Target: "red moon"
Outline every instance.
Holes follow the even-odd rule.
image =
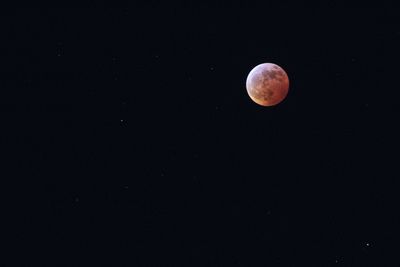
[[[287,96],[289,88],[289,80],[287,75],[285,71],[279,66],[275,64],[271,63],[264,63],[258,65],[251,70],[248,76],[246,81],[246,85],[247,91],[251,99],[256,103],[263,106],[273,106],[279,104]]]

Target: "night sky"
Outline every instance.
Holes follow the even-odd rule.
[[[1,46],[0,74],[1,166],[2,211],[4,254],[10,256],[10,267],[26,260],[31,266],[102,266],[236,266],[400,266],[400,198],[398,129],[399,115],[398,93],[400,30],[397,11],[391,7],[362,9],[340,8],[294,8],[276,9],[271,6],[249,6],[234,1],[224,6],[153,4],[128,8],[57,9],[53,8],[9,10],[0,16]],[[245,84],[248,73],[257,65],[266,62],[278,63],[287,73],[291,82],[287,98],[277,106],[263,108],[250,100]]]

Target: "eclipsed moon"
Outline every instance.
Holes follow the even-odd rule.
[[[276,105],[286,98],[289,88],[289,80],[287,75],[285,71],[279,66],[275,64],[271,63],[264,63],[258,65],[251,70],[248,76],[246,81],[246,85],[247,91],[251,99],[256,103],[263,106],[272,106]]]

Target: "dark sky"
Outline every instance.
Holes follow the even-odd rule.
[[[1,43],[0,98],[2,168],[1,175],[7,250],[13,261],[28,260],[32,265],[91,264],[95,262],[123,266],[399,266],[400,235],[398,163],[398,69],[400,34],[397,11],[390,7],[365,9],[323,8],[294,8],[276,9],[269,6],[250,7],[233,2],[229,6],[152,5],[120,9],[13,9],[0,16]],[[280,105],[263,108],[251,101],[245,89],[246,78],[252,67],[265,62],[273,62],[284,68],[290,79],[289,95]]]

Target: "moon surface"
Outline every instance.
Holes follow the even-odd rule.
[[[264,63],[258,65],[251,70],[248,76],[246,81],[246,85],[247,91],[251,99],[256,103],[262,106],[273,106],[279,104],[287,96],[289,88],[289,80],[287,75],[285,71],[279,66],[275,64],[271,63]]]

